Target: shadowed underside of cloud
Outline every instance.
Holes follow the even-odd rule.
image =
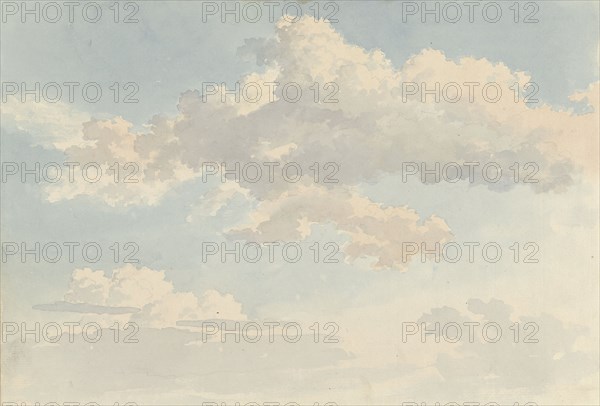
[[[92,313],[95,314],[127,314],[140,312],[140,308],[130,307],[118,307],[94,305],[83,303],[71,303],[63,301],[58,301],[51,304],[44,304],[34,305],[32,309],[38,310],[56,312]]]

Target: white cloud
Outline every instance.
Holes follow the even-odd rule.
[[[83,140],[83,124],[91,119],[89,114],[79,111],[65,102],[50,103],[43,101],[36,103],[31,101],[21,102],[16,96],[10,96],[0,106],[0,113],[2,117],[2,126],[9,129],[27,132],[32,135],[36,143],[45,147],[62,149],[77,145],[92,145]]]
[[[186,217],[191,222],[199,211],[213,215],[236,195],[255,201],[257,208],[250,216],[259,219],[241,234],[254,238],[287,239],[291,237],[304,238],[310,223],[332,223],[352,239],[345,249],[349,257],[374,256],[378,267],[398,267],[399,235],[409,235],[409,240],[441,242],[450,237],[444,220],[434,217],[421,225],[416,214],[409,208],[384,208],[359,194],[354,187],[363,182],[376,182],[385,176],[396,175],[403,169],[402,162],[425,162],[429,168],[436,162],[498,162],[504,169],[502,182],[486,185],[501,192],[514,186],[512,171],[505,170],[515,163],[535,162],[539,166],[538,183],[530,184],[537,192],[564,191],[580,172],[592,179],[597,179],[598,123],[598,82],[572,97],[590,104],[594,112],[583,114],[554,110],[546,104],[532,109],[522,102],[514,103],[512,86],[536,80],[526,73],[512,71],[505,65],[471,57],[450,61],[441,51],[425,50],[411,58],[396,69],[380,50],[368,51],[348,42],[329,25],[306,18],[294,24],[280,21],[274,38],[247,40],[239,54],[256,56],[257,65],[266,65],[265,73],[251,73],[240,79],[242,83],[266,81],[297,82],[307,93],[297,104],[279,99],[272,103],[220,103],[220,96],[211,96],[205,104],[199,91],[187,91],[181,95],[177,117],[154,116],[145,132],[132,132],[132,124],[121,118],[87,121],[83,129],[86,146],[75,145],[64,149],[69,161],[101,163],[105,174],[111,164],[133,162],[140,168],[135,175],[136,183],[115,183],[111,176],[105,176],[97,183],[63,181],[47,187],[48,199],[54,202],[82,195],[96,196],[110,205],[156,205],[172,187],[199,177],[205,162],[245,163],[263,159],[286,159],[279,163],[296,162],[305,170],[315,163],[335,162],[339,167],[338,184],[328,188],[314,185],[307,173],[299,183],[241,181],[237,187],[222,186],[205,194],[201,207]],[[485,102],[479,86],[472,104],[465,93],[458,103],[422,103],[416,95],[403,100],[403,82],[427,83],[430,89],[435,83],[494,82],[500,86],[503,96],[498,103]],[[315,103],[310,88],[316,82],[321,86],[334,81],[339,88],[338,103]],[[528,173],[521,171],[521,180]]]
[[[539,164],[538,183],[531,185],[539,191],[561,190],[569,185],[577,168],[594,177],[598,127],[597,83],[572,98],[587,101],[595,110],[591,113],[578,115],[570,111],[557,111],[540,102],[535,109],[514,101],[514,83],[522,85],[536,80],[526,73],[511,71],[506,65],[472,57],[451,61],[440,51],[430,49],[413,56],[397,69],[380,50],[369,51],[348,43],[330,25],[305,19],[294,24],[279,22],[275,38],[247,40],[239,54],[255,56],[258,64],[268,66],[264,73],[251,73],[240,79],[241,84],[272,82],[300,84],[306,93],[298,103],[290,103],[279,98],[274,102],[265,104],[266,94],[259,103],[221,101],[220,95],[210,95],[204,103],[200,91],[187,91],[181,97],[178,117],[155,116],[146,133],[131,132],[131,124],[119,117],[111,121],[92,120],[84,126],[84,140],[94,146],[65,148],[69,159],[79,161],[138,162],[141,172],[140,182],[124,188],[106,184],[81,185],[65,184],[50,189],[50,200],[69,199],[79,195],[96,195],[112,205],[156,204],[169,189],[198,175],[204,162],[247,162],[258,159],[282,159],[297,162],[306,168],[316,161],[337,163],[341,166],[340,180],[346,184],[378,180],[382,175],[400,172],[404,161],[427,162],[430,167],[435,162],[497,162],[507,169],[515,162]],[[403,82],[425,83],[430,90],[438,82],[443,86],[451,81],[462,85],[463,96],[458,103],[435,103],[430,95],[423,104],[419,94],[403,99]],[[339,86],[338,103],[314,103],[311,87],[316,81],[322,90],[325,83],[334,82]],[[294,186],[285,185],[243,184],[259,197],[272,196]],[[486,102],[482,95],[483,84],[494,82],[501,88],[502,96],[497,103]],[[479,82],[474,89],[474,102],[469,102],[467,82]],[[505,170],[505,181],[512,177],[512,171]],[[501,182],[499,190],[511,186]]]
[[[134,321],[146,327],[162,328],[167,327],[175,327],[178,320],[191,319],[212,319],[216,318],[236,320],[246,320],[245,316],[240,305],[231,294],[222,294],[212,289],[204,291],[199,297],[191,292],[182,292],[176,291],[172,283],[165,279],[165,271],[158,271],[145,267],[136,267],[132,265],[125,265],[112,271],[112,275],[108,277],[104,271],[94,271],[88,268],[76,269],[73,273],[69,289],[64,298],[67,303],[71,305],[81,304],[83,310],[90,305],[117,308],[138,308],[139,312],[117,316],[122,320]]]

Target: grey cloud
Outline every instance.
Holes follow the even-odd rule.
[[[33,306],[33,309],[42,311],[61,312],[87,313],[96,314],[111,314],[115,315],[122,314],[136,313],[141,311],[141,309],[134,307],[103,306],[84,303],[72,303],[64,301],[58,301],[50,304],[40,304]]]
[[[498,299],[492,299],[487,303],[479,299],[469,299],[468,306],[469,314],[463,315],[458,310],[448,307],[432,309],[429,314],[424,314],[420,320],[429,323],[439,323],[443,325],[450,322],[461,324],[467,321],[481,323],[475,333],[475,342],[469,343],[464,336],[457,345],[456,352],[440,354],[434,366],[441,376],[444,383],[429,383],[421,396],[428,396],[424,392],[444,393],[453,399],[467,399],[487,388],[493,388],[496,393],[501,394],[525,392],[539,397],[555,385],[572,385],[585,377],[595,373],[598,369],[597,356],[575,348],[575,341],[590,334],[585,327],[566,325],[551,315],[545,314],[538,316],[523,316],[516,320],[510,318],[512,311],[511,306]],[[497,323],[502,329],[502,338],[497,342],[487,342],[482,339],[481,328],[487,322]],[[510,327],[518,323],[519,335],[517,341]],[[482,314],[483,320],[474,316]],[[528,328],[524,328],[527,323],[532,323]]]

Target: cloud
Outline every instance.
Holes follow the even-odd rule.
[[[536,81],[529,74],[512,70],[504,64],[473,57],[450,60],[440,51],[427,48],[396,69],[381,50],[367,50],[349,43],[328,24],[305,18],[293,25],[283,20],[277,25],[276,35],[268,39],[249,39],[239,50],[240,57],[255,57],[258,66],[265,65],[263,73],[253,72],[239,79],[241,84],[253,82],[262,85],[263,97],[256,104],[242,99],[238,104],[231,95],[222,104],[220,94],[203,96],[199,90],[183,92],[179,102],[179,115],[172,117],[157,115],[149,122],[147,132],[132,132],[130,123],[121,118],[88,121],[83,128],[84,139],[94,145],[66,147],[65,151],[70,160],[97,161],[110,165],[116,161],[137,162],[140,167],[140,181],[125,188],[114,185],[94,185],[57,184],[50,193],[50,200],[70,199],[79,195],[97,195],[110,205],[155,204],[173,187],[200,175],[203,162],[247,162],[264,158],[299,162],[305,169],[315,162],[336,162],[341,168],[340,181],[347,185],[376,181],[386,175],[399,173],[405,161],[426,162],[430,168],[436,162],[497,162],[505,168],[501,182],[486,186],[501,191],[514,186],[513,174],[508,168],[516,162],[539,164],[538,182],[530,185],[538,191],[563,190],[573,181],[574,172],[581,171],[595,177],[595,155],[598,143],[598,83],[572,96],[576,100],[586,101],[594,111],[584,114],[556,110],[540,101],[534,109],[522,101],[514,103],[514,86]],[[405,83],[425,84],[431,90],[437,81],[442,87],[451,82],[460,84],[463,94],[459,101],[435,103],[432,96],[421,102],[421,93],[407,97]],[[296,104],[282,100],[280,88],[275,89],[276,101],[268,102],[266,82],[298,83],[305,95]],[[293,187],[289,184],[241,183],[263,200]],[[313,84],[318,83],[324,97],[326,83],[336,83],[336,103],[314,103]],[[503,96],[495,103],[483,98],[483,86],[493,82]],[[465,82],[477,82],[471,103]]]
[[[9,96],[0,106],[0,114],[2,118],[2,127],[14,131],[24,131],[32,135],[36,143],[48,148],[64,149],[76,145],[92,145],[83,139],[83,124],[91,119],[89,114],[79,111],[65,102],[50,103],[43,101],[36,103],[31,101],[21,102],[16,96]]]
[[[361,257],[375,258],[374,269],[387,268],[406,270],[407,261],[402,252],[403,242],[415,242],[432,246],[436,243],[449,241],[452,237],[450,229],[443,219],[435,216],[422,220],[415,211],[407,207],[384,207],[355,192],[342,189],[327,190],[319,187],[298,187],[282,194],[279,198],[260,202],[255,210],[251,212],[249,224],[235,226],[227,232],[230,237],[262,242],[279,240],[290,241],[303,240],[311,233],[310,224],[333,224],[340,234],[349,238],[349,242],[343,247],[347,260],[351,261]]]
[[[89,268],[77,269],[73,272],[69,289],[65,295],[64,301],[49,305],[38,305],[33,308],[37,310],[117,315],[129,315],[128,320],[136,322],[143,326],[156,328],[175,327],[178,321],[184,319],[207,319],[218,318],[234,320],[246,320],[241,304],[236,301],[232,295],[220,293],[212,289],[204,291],[199,297],[191,292],[177,292],[172,283],[166,280],[164,271],[158,271],[143,267],[138,268],[131,264],[112,270],[112,275],[108,276],[102,271],[94,271]]]
[[[82,171],[86,164],[93,163],[95,167],[100,167],[99,176],[94,168],[89,170],[91,181],[84,181],[83,175],[78,175],[75,182],[69,181],[68,176],[63,176],[59,182],[46,188],[50,203],[85,195],[98,196],[108,204],[114,206],[135,204],[140,205],[155,205],[172,187],[197,176],[183,164],[167,157],[165,151],[176,148],[176,140],[169,138],[168,134],[171,124],[168,120],[158,124],[155,131],[161,131],[160,142],[154,141],[158,136],[139,134],[133,131],[132,124],[120,117],[110,120],[90,120],[84,124],[84,140],[94,145],[72,146],[66,149],[67,161],[79,163],[77,171]]]
[[[410,401],[429,404],[453,402],[460,404],[471,402],[507,404],[534,402],[540,405],[561,404],[597,404],[598,342],[595,332],[597,328],[591,321],[584,326],[561,320],[547,313],[531,314],[500,299],[483,300],[476,298],[465,300],[454,290],[433,292],[424,288],[422,294],[415,296],[407,294],[386,304],[360,305],[347,309],[347,317],[338,318],[341,325],[345,326],[343,348],[354,355],[354,359],[344,364],[346,381],[357,383],[359,376],[368,382],[370,390],[367,395],[362,391],[353,394],[365,404],[399,404]],[[403,326],[405,322],[416,323],[417,331],[403,340]],[[456,302],[464,305],[431,307],[431,298],[441,298],[440,303]],[[350,383],[342,392],[350,395],[354,389]],[[423,322],[427,331],[423,338]]]
[[[450,307],[434,309],[428,314],[424,314],[418,322],[427,322],[430,329],[436,322],[443,326],[452,321],[461,325],[465,322],[480,322],[479,326],[484,326],[488,323],[495,323],[501,327],[502,336],[495,342],[490,338],[482,337],[498,337],[492,327],[489,334],[480,332],[484,329],[476,330],[473,343],[468,343],[468,339],[465,335],[453,352],[439,353],[434,368],[438,371],[443,382],[436,388],[451,388],[448,393],[454,397],[463,397],[470,396],[481,388],[492,386],[497,394],[520,393],[542,396],[558,386],[569,386],[571,399],[581,399],[592,394],[581,381],[597,372],[597,353],[592,346],[582,347],[581,343],[587,339],[589,332],[585,327],[565,324],[551,315],[543,314],[537,316],[523,315],[518,318],[513,318],[513,308],[499,299],[492,299],[487,303],[478,299],[470,299],[467,303],[468,312],[464,314]],[[443,331],[441,335],[431,333],[429,341],[443,336]],[[428,382],[428,391],[437,387]],[[455,334],[451,328],[449,334]]]
[[[200,90],[188,90],[181,95],[176,116],[155,115],[143,131],[133,131],[133,124],[118,116],[111,120],[88,120],[83,126],[83,143],[63,148],[69,161],[100,163],[104,174],[98,183],[60,181],[45,188],[51,203],[82,196],[93,196],[112,206],[157,205],[170,190],[187,182],[198,182],[206,162],[226,163],[228,167],[258,161],[293,162],[304,168],[305,174],[298,183],[282,181],[280,176],[275,182],[241,180],[236,187],[221,184],[205,193],[200,205],[185,216],[188,221],[216,213],[239,197],[253,202],[249,215],[251,222],[248,227],[237,226],[230,231],[243,238],[273,239],[306,238],[311,223],[333,224],[351,240],[344,249],[349,259],[368,256],[376,258],[376,267],[405,268],[399,261],[401,235],[408,236],[407,241],[444,242],[451,236],[445,221],[435,216],[421,223],[415,211],[406,207],[384,207],[359,194],[359,186],[402,173],[406,162],[424,163],[430,169],[436,164],[478,162],[480,166],[493,161],[503,168],[501,179],[493,184],[478,176],[474,181],[500,193],[515,187],[513,171],[508,169],[518,162],[521,168],[532,161],[539,169],[531,186],[536,192],[564,191],[581,175],[597,179],[598,121],[598,82],[573,95],[573,99],[587,103],[592,111],[584,114],[558,110],[542,103],[535,108],[514,100],[514,85],[536,81],[528,73],[511,70],[507,65],[472,56],[450,61],[440,50],[426,49],[408,59],[402,66],[396,68],[380,49],[368,50],[349,43],[328,24],[305,18],[293,24],[281,20],[272,39],[248,39],[238,50],[240,56],[255,58],[260,69],[239,79],[241,83],[259,82],[297,83],[305,96],[295,103],[283,100],[277,87],[275,102],[236,102],[229,94],[223,104],[218,88],[216,95],[202,95]],[[436,84],[479,82],[472,103],[466,93],[457,103],[434,103],[431,96],[423,103],[419,95],[406,96],[404,83],[425,83],[429,89]],[[316,162],[321,165],[331,162],[338,168],[336,184],[315,183],[309,168]],[[115,182],[109,168],[116,162],[122,165],[132,161],[133,183]],[[324,95],[326,83],[334,83],[336,103],[313,102],[315,82]],[[503,95],[496,104],[485,100],[481,94],[484,83],[494,82]],[[530,171],[521,170],[518,181],[523,181]],[[269,87],[262,86],[264,98]],[[470,176],[465,169],[462,180]]]
[[[63,301],[59,301],[49,304],[34,305],[33,309],[37,310],[57,312],[93,313],[96,314],[122,314],[135,313],[140,311],[140,308],[130,307],[117,307],[93,305],[82,303],[71,303]]]
[[[186,219],[189,222],[193,222],[199,218],[207,216],[215,216],[218,212],[229,204],[234,198],[239,197],[243,198],[246,200],[251,200],[250,191],[241,187],[237,182],[226,182],[221,185],[209,191],[200,198],[198,203],[193,208],[191,212]]]

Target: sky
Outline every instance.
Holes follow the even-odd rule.
[[[412,2],[360,1],[236,2],[158,1],[77,3],[71,11],[64,3],[28,2],[29,15],[21,2],[1,1],[1,234],[2,402],[164,405],[296,404],[379,405],[481,404],[592,405],[600,403],[598,290],[599,4],[593,1]]]

